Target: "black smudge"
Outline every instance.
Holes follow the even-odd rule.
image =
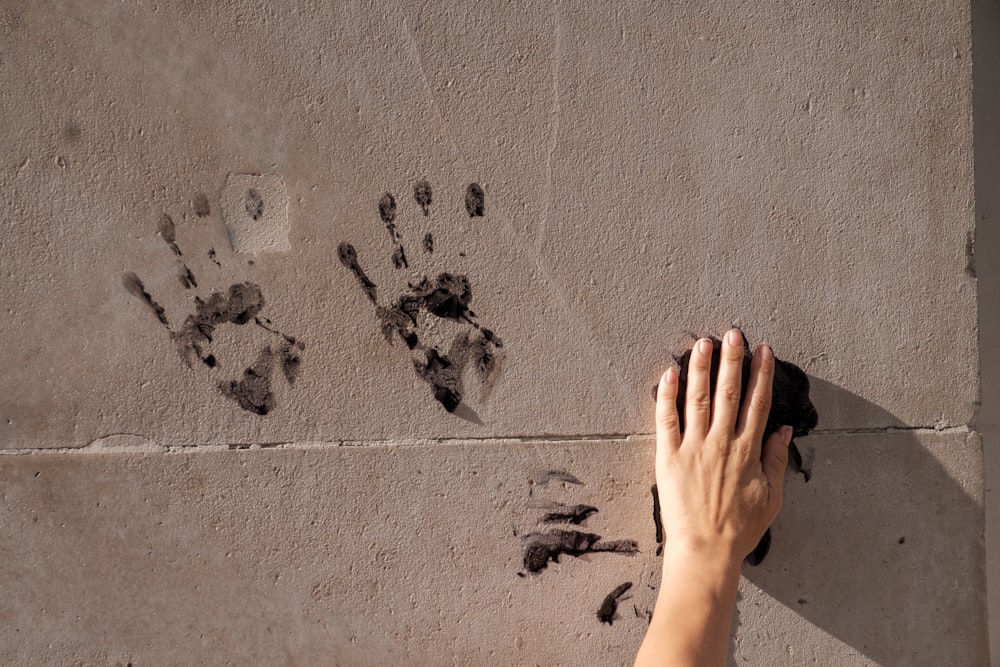
[[[258,220],[262,217],[264,209],[264,200],[258,191],[254,188],[250,188],[246,191],[244,202],[247,215],[253,220]]]
[[[274,364],[274,354],[269,346],[262,350],[253,364],[244,370],[243,377],[239,380],[219,383],[218,388],[223,395],[234,401],[243,409],[258,415],[264,416],[273,410],[275,404],[273,394],[271,390],[271,375]]]
[[[214,262],[217,267],[221,268],[221,263],[217,260],[217,256],[214,247],[211,247],[208,252],[208,257]]]
[[[195,195],[192,202],[195,215],[200,218],[207,217],[211,213],[210,204],[207,196],[204,192],[200,192]]]
[[[229,323],[237,325],[243,325],[254,319],[264,305],[264,299],[259,286],[249,282],[231,285],[225,293],[213,291],[207,300],[195,297],[196,313],[187,316],[182,329],[172,334],[182,358],[190,367],[195,356],[209,366],[214,366],[203,352],[203,347],[211,343],[215,328],[219,325]]]
[[[413,192],[415,201],[420,207],[425,217],[428,216],[431,203],[432,203],[432,189],[430,183],[425,179],[414,184]]]
[[[599,511],[596,507],[581,504],[570,506],[559,503],[552,510],[541,517],[540,521],[544,523],[569,523],[575,525],[579,525],[589,517]]]
[[[632,582],[625,582],[617,587],[605,597],[601,605],[597,611],[597,617],[600,622],[612,625],[617,611],[619,600],[632,586]],[[636,612],[638,616],[637,608]]]
[[[536,573],[546,568],[549,562],[558,562],[560,556],[565,554],[577,557],[591,550],[592,546],[600,539],[600,535],[572,530],[556,530],[546,533],[535,533],[530,535],[523,554],[523,565],[528,572]]]
[[[135,273],[124,273],[122,280],[123,285],[127,291],[145,302],[148,307],[152,310],[162,324],[169,329],[169,324],[163,307],[158,304],[146,290],[144,285]]]
[[[466,210],[470,218],[477,217],[481,217],[484,215],[485,201],[483,189],[476,183],[471,183],[467,188],[464,201]]]
[[[423,249],[425,253],[429,254],[433,254],[434,244],[433,237],[431,233],[427,232],[423,239]]]
[[[285,345],[280,349],[279,356],[282,372],[289,385],[293,385],[298,376],[301,363],[301,358],[300,354],[304,349],[304,345],[300,342],[293,342]]]
[[[536,573],[546,568],[549,562],[558,562],[559,557],[564,554],[578,557],[586,553],[604,552],[631,555],[638,553],[638,544],[633,540],[615,540],[603,541],[600,535],[574,530],[557,529],[541,533],[533,533],[527,536],[528,542],[525,547],[523,555],[523,565],[528,572]]]
[[[184,287],[186,289],[197,288],[197,283],[196,278],[187,265],[183,265],[179,275],[180,282]]]
[[[181,257],[182,253],[176,242],[176,232],[174,223],[171,217],[167,214],[163,214],[160,219],[158,225],[158,232],[163,240],[167,243],[176,256]]]
[[[395,199],[391,193],[387,193],[378,201],[378,207],[380,218],[387,226],[394,223],[396,212],[396,204]],[[394,224],[390,231],[394,231]]]
[[[655,532],[655,539],[657,544],[656,553],[657,557],[662,554],[664,539],[664,534],[662,521],[661,506],[658,494],[658,488],[656,484],[652,484],[651,491],[653,498],[653,517]]]
[[[376,293],[376,285],[367,276],[361,268],[358,262],[356,252],[354,248],[350,243],[343,242],[338,245],[338,255],[341,263],[353,273],[371,301],[375,304],[377,300]]]
[[[378,204],[379,215],[386,228],[387,232],[395,245],[395,249],[393,253],[392,259],[394,267],[398,269],[403,268],[408,268],[408,264],[404,249],[401,241],[402,237],[395,224],[396,210],[397,209],[395,200],[391,193],[386,193],[381,199]]]

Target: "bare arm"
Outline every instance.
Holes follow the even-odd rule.
[[[666,540],[661,584],[653,618],[635,662],[636,666],[669,665],[725,666],[729,631],[739,580],[741,562],[753,549],[779,511],[791,429],[787,426],[772,435],[762,449],[762,438],[770,408],[774,361],[770,347],[761,344],[754,352],[748,389],[749,398],[740,409],[743,344],[741,334],[735,329],[727,333],[722,345],[716,396],[710,396],[711,341],[703,339],[697,342],[690,358],[685,403],[685,433],[680,434],[676,403],[678,384],[676,371],[669,369],[661,378],[657,394],[656,419],[656,476]]]

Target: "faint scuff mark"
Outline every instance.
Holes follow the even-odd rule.
[[[550,112],[550,138],[546,163],[546,173],[543,191],[544,207],[535,240],[536,252],[541,256],[541,247],[546,231],[551,206],[553,177],[552,164],[553,158],[558,141],[560,127],[561,105],[560,99],[561,77],[562,42],[562,19],[560,2],[556,1],[554,5],[554,42],[552,52],[551,76],[553,92],[552,106]]]

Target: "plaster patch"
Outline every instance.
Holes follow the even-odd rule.
[[[234,253],[255,254],[266,252],[287,252],[290,248],[287,192],[282,178],[275,174],[244,174],[230,173],[221,196],[221,209],[230,240]]]

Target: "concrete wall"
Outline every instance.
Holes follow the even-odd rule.
[[[760,568],[746,568],[732,640],[733,664],[984,664],[987,657],[982,441],[973,426],[979,399],[971,29],[969,3],[470,3],[162,3],[154,5],[7,0],[0,9],[0,204],[3,212],[0,425],[1,662],[15,664],[629,664],[641,639],[658,582],[650,492],[652,461],[650,385],[692,335],[737,325],[810,373],[820,430],[800,443],[813,479],[790,475],[771,553]],[[610,540],[636,540],[639,553],[591,553],[523,573],[524,541],[555,502],[597,507],[581,528]],[[633,584],[610,626],[596,618],[604,597],[624,581]]]

